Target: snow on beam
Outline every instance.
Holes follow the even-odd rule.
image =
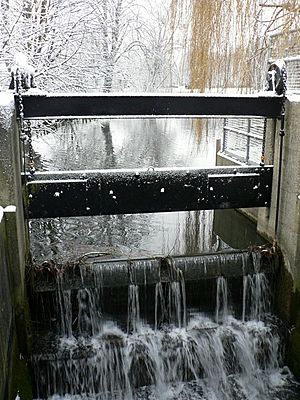
[[[211,169],[185,169],[181,168],[148,170],[112,170],[36,173],[32,180],[27,182],[26,214],[27,218],[38,218],[80,216],[145,213],[230,208],[265,207],[270,205],[273,166],[265,167],[218,167]]]
[[[116,94],[109,93],[91,94],[24,94],[23,98],[24,110],[24,115],[26,119],[41,118],[51,119],[91,117],[130,118],[176,116],[190,117],[221,116],[257,116],[273,118],[280,117],[282,97],[266,92],[262,94],[250,95],[225,95],[186,93],[182,94],[130,94],[126,93]]]

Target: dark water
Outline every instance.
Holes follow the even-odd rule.
[[[115,120],[108,122],[99,120],[67,122],[59,124],[56,130],[47,130],[47,135],[42,134],[45,128],[37,130],[33,144],[37,157],[37,162],[39,170],[70,170],[112,168],[157,167],[210,167],[215,165],[216,139],[220,137],[222,129],[222,120],[147,119],[149,120]],[[207,251],[216,251],[228,246],[213,230],[213,211],[195,211],[152,214],[126,215],[71,218],[62,218],[49,220],[31,221],[32,251],[34,258],[38,261],[45,259],[63,259],[75,257],[81,254],[94,251],[107,251],[113,254],[129,255],[178,254],[191,254]]]

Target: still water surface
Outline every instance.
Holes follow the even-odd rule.
[[[114,168],[159,167],[211,167],[215,165],[216,140],[222,134],[222,120],[159,119],[161,120],[146,119],[144,120],[113,120],[109,122],[101,120],[62,122],[54,131],[48,130],[46,135],[43,134],[44,127],[37,131],[33,144],[37,157],[38,170],[72,170]],[[149,214],[64,218],[48,220],[31,221],[32,250],[35,260],[72,258],[84,253],[95,251],[105,251],[121,255],[193,254],[205,251],[215,251],[227,246],[213,231],[213,211],[196,211]]]

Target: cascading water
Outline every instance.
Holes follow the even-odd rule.
[[[139,294],[139,286],[137,285],[131,284],[128,288],[128,314],[127,321],[128,319],[127,328],[127,332],[134,331],[132,332],[136,332],[140,329],[140,325]]]
[[[216,323],[222,322],[225,323],[228,317],[228,291],[226,279],[224,277],[220,277],[218,278],[217,279],[217,285],[216,306]]]
[[[242,319],[244,322],[247,315],[250,320],[260,320],[265,314],[270,312],[271,308],[271,294],[270,290],[269,283],[265,274],[260,272],[260,253],[253,252],[252,255],[254,270],[255,273],[252,275],[248,274],[243,276],[243,304]]]
[[[130,262],[127,289],[127,319],[115,317],[105,309],[105,286],[117,270],[124,279],[125,263],[113,262],[81,271],[82,288],[75,290],[67,289],[60,276],[58,283],[57,311],[61,321],[58,334],[45,348],[33,357],[37,388],[37,397],[43,399],[127,399],[182,399],[229,400],[296,399],[292,393],[293,381],[288,369],[284,367],[280,330],[270,315],[270,293],[268,279],[256,263],[253,274],[247,273],[240,280],[243,287],[239,292],[242,305],[239,318],[234,313],[231,292],[228,287],[231,278],[222,276],[210,278],[215,289],[214,315],[202,313],[202,304],[189,306],[190,291],[180,259],[173,259],[168,265],[169,282],[159,266],[157,260]],[[153,315],[147,319],[141,305],[151,302],[149,312]],[[242,258],[240,268],[246,270]],[[201,292],[201,283],[195,283]],[[90,287],[84,287],[88,280]],[[209,265],[206,259],[205,268]]]

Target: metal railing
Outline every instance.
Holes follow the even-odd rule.
[[[223,128],[223,139],[222,152],[240,163],[251,165],[260,164],[261,158],[265,126],[265,118],[254,118],[250,119],[242,118],[225,118]]]

